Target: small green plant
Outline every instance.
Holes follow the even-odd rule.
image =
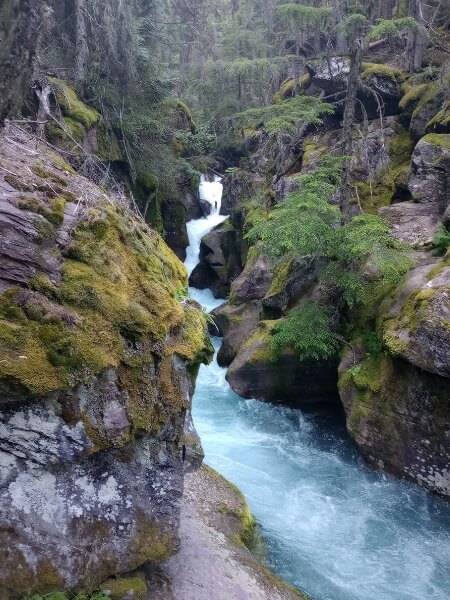
[[[75,595],[62,592],[51,592],[47,594],[43,595],[37,594],[29,596],[25,596],[22,600],[110,600],[109,597],[102,592],[97,591],[90,594],[79,594]]]
[[[327,308],[316,304],[310,300],[304,300],[299,309],[293,310],[286,319],[277,325],[273,329],[269,344],[272,355],[277,358],[285,348],[290,348],[295,351],[300,360],[314,359],[319,360],[327,359],[336,355],[342,343],[342,337],[333,331],[331,321],[331,311]]]
[[[378,337],[375,332],[369,329],[365,329],[363,333],[363,341],[366,347],[369,355],[373,356],[377,356],[383,352],[383,347]]]
[[[181,302],[189,298],[189,291],[188,287],[178,287],[175,293],[175,299],[180,302]]]
[[[447,252],[450,247],[450,232],[441,224],[437,229],[431,243],[433,254],[437,256],[442,256]]]

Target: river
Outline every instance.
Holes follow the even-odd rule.
[[[346,432],[342,414],[322,411],[302,411],[239,398],[230,388],[225,378],[226,371],[214,361],[211,365],[201,367],[193,402],[194,420],[206,453],[206,462],[239,487],[245,495],[258,522],[267,548],[266,563],[280,577],[308,594],[315,600],[450,600],[450,506],[412,484],[386,476],[367,467]],[[226,218],[220,215],[221,183],[202,180],[201,195],[213,205],[212,213],[208,218],[189,222],[188,229],[190,244],[186,265],[190,273],[197,262],[201,237]],[[224,301],[213,299],[211,292],[191,289],[191,295],[210,310]],[[217,351],[221,341],[214,337],[213,342]]]

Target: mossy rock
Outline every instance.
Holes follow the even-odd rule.
[[[408,187],[408,181],[410,170],[410,162],[414,146],[414,142],[411,138],[408,130],[398,126],[395,135],[391,140],[389,146],[390,162],[387,166],[380,170],[372,181],[361,180],[357,180],[353,182],[358,192],[358,197],[361,205],[365,212],[372,214],[378,214],[379,208],[391,205],[397,193],[400,197],[403,195],[409,196]]]
[[[177,290],[187,284],[186,274],[183,266],[167,247],[160,236],[146,227],[130,214],[106,204],[90,211],[89,219],[75,228],[62,268],[61,282],[55,286],[44,274],[38,274],[29,285],[55,306],[69,314],[77,315],[75,322],[65,321],[61,316],[43,323],[31,313],[26,314],[18,305],[20,295],[17,289],[1,295],[0,332],[0,345],[4,359],[0,364],[0,378],[16,382],[33,394],[40,395],[70,387],[106,369],[115,368],[124,360],[127,344],[148,341],[152,343],[161,342],[171,333],[170,351],[194,362],[208,359],[205,317],[198,308],[190,306],[183,307],[176,298]],[[52,218],[54,222],[59,222],[62,203],[57,200]]]
[[[273,98],[273,102],[277,103],[292,97],[298,92],[306,90],[309,86],[311,82],[311,75],[307,73],[297,78],[289,78],[284,81],[281,85],[279,91],[274,94]]]
[[[148,593],[145,577],[142,573],[142,575],[137,575],[107,580],[101,587],[102,591],[112,600],[146,600]]]
[[[50,78],[51,82],[55,88],[57,100],[65,117],[66,117],[77,123],[81,124],[88,129],[92,128],[100,121],[101,117],[99,113],[94,109],[88,106],[79,99],[76,92],[68,82],[60,79]]]
[[[450,149],[450,134],[428,134],[422,138],[424,142],[428,143],[441,148]]]

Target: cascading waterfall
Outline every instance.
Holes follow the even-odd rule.
[[[189,243],[186,253],[185,265],[189,276],[199,262],[200,245],[202,237],[211,231],[218,225],[226,220],[228,217],[220,215],[223,188],[220,177],[216,176],[212,182],[208,181],[205,176],[202,176],[199,190],[201,200],[208,202],[211,206],[211,212],[207,217],[195,220],[192,220],[187,223],[187,228]],[[208,312],[223,303],[225,299],[215,299],[212,293],[209,289],[205,290],[199,290],[194,288],[190,288],[190,293],[191,297],[203,305]]]
[[[210,366],[201,366],[193,406],[194,419],[206,452],[206,462],[242,489],[260,525],[267,547],[267,564],[282,578],[309,594],[315,600],[450,600],[450,506],[413,485],[384,475],[367,467],[347,435],[342,420],[335,415],[319,412],[306,414],[301,411],[240,398],[231,390],[225,378],[226,371],[214,361]],[[220,214],[221,181],[209,182],[202,180],[201,196],[213,205],[211,216],[188,223],[190,247],[186,265],[191,271],[197,263],[201,237],[224,219]],[[191,295],[210,310],[224,301],[213,299],[211,292],[191,289]],[[214,337],[213,342],[217,351],[221,341]]]

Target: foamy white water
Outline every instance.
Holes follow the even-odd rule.
[[[194,420],[206,453],[206,461],[242,490],[260,524],[267,547],[267,564],[282,578],[310,595],[313,600],[450,600],[450,506],[413,485],[384,475],[368,468],[346,433],[342,415],[319,412],[304,413],[300,411],[251,400],[243,400],[232,391],[225,378],[226,370],[219,367],[216,360],[210,365],[201,367],[193,401]],[[189,224],[193,269],[197,261],[203,224],[194,221]],[[213,299],[211,292],[191,289],[191,295],[210,309],[223,301]],[[212,338],[217,352],[222,340]],[[205,220],[213,227],[214,215]]]
[[[227,216],[220,215],[223,187],[221,183],[221,179],[217,176],[213,182],[207,181],[204,175],[202,176],[199,190],[201,199],[207,201],[211,206],[211,211],[208,217],[189,221],[187,227],[189,245],[186,251],[187,255],[185,265],[189,276],[199,262],[200,245],[202,237],[211,231],[218,225],[226,220]],[[198,290],[194,288],[190,288],[190,296],[204,306],[205,310],[209,312],[224,302],[223,299],[216,300],[209,289],[205,290]]]

